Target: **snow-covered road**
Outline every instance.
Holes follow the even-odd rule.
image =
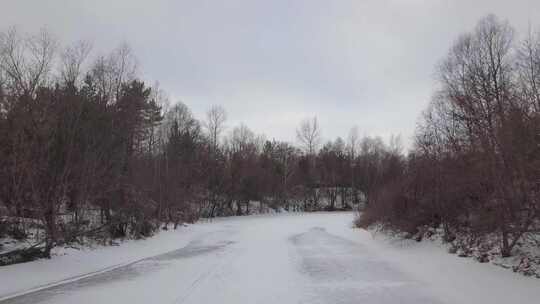
[[[468,290],[451,290],[458,287],[437,285],[437,277],[422,277],[421,273],[407,270],[402,263],[408,252],[402,253],[399,259],[394,255],[385,255],[386,251],[364,232],[351,229],[352,213],[318,213],[221,219],[212,223],[196,224],[201,228],[190,232],[193,239],[178,245],[178,249],[136,260],[106,271],[4,300],[0,303],[188,303],[416,303],[458,303],[461,297],[452,295]],[[490,265],[476,264],[472,268],[479,266],[489,267],[501,280],[489,278],[490,284],[503,282],[521,284],[515,292],[526,298],[539,294],[532,289],[540,284],[532,280],[525,280],[507,271],[499,272]],[[483,300],[481,291],[461,299],[475,299],[481,301],[476,303],[497,303],[486,294]],[[443,259],[447,256],[460,263],[467,262],[441,252]],[[465,282],[469,279],[464,271],[462,278]],[[456,276],[456,272],[449,271],[450,275]],[[411,258],[413,264],[419,262]]]

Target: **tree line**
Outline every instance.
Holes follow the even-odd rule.
[[[414,234],[420,232],[426,227],[442,227],[445,239],[466,251],[476,244],[495,240],[495,246],[503,257],[508,257],[527,237],[538,236],[540,227],[540,33],[530,33],[522,40],[515,39],[515,30],[506,22],[491,15],[480,20],[474,30],[459,36],[437,68],[438,87],[431,102],[422,115],[417,128],[414,147],[408,155],[397,162],[395,174],[377,187],[370,199],[365,214],[359,221],[360,226],[367,226],[376,222]]]
[[[106,240],[122,237],[144,237],[172,223],[175,229],[181,222],[191,222],[200,217],[250,214],[268,209],[298,211],[349,209],[376,194],[377,185],[394,174],[400,159],[400,146],[398,138],[388,145],[379,138],[359,137],[358,130],[353,127],[346,141],[340,138],[322,144],[321,130],[316,117],[301,122],[297,130],[298,145],[276,140],[267,140],[264,135],[258,135],[244,125],[229,128],[225,108],[213,105],[202,119],[196,118],[185,103],[170,104],[166,95],[157,85],[148,85],[138,75],[137,60],[128,45],[122,44],[106,55],[92,56],[92,46],[84,40],[63,48],[48,31],[25,35],[12,28],[0,34],[0,236],[32,240],[39,256],[49,256],[52,248],[60,244],[84,241],[88,238]]]

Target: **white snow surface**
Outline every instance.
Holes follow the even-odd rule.
[[[292,303],[484,303],[540,303],[540,280],[523,276],[490,264],[484,264],[450,255],[443,248],[432,242],[413,243],[389,241],[381,235],[374,235],[364,230],[351,228],[354,214],[346,212],[322,213],[299,213],[223,218],[209,222],[205,221],[173,231],[163,231],[151,239],[125,242],[119,246],[103,247],[91,250],[72,250],[51,259],[0,267],[0,303]]]

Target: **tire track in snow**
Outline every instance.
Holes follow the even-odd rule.
[[[391,304],[395,303],[408,304],[435,304],[443,303],[426,292],[421,284],[408,277],[390,264],[378,258],[369,252],[368,248],[364,246],[328,233],[325,229],[316,227],[304,233],[293,236],[290,240],[297,250],[301,258],[299,262],[299,271],[311,280],[311,286],[308,292],[309,298],[306,303],[351,303]]]

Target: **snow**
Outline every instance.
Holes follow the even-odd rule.
[[[363,230],[352,228],[353,213],[338,212],[334,213],[296,213],[224,218],[209,222],[202,222],[174,231],[164,231],[147,240],[124,242],[121,246],[105,247],[92,250],[73,250],[48,260],[0,267],[0,302],[5,303],[230,303],[487,303],[538,303],[540,296],[540,281],[519,275],[490,264],[483,264],[451,255],[434,243],[396,242]]]
[[[403,271],[424,284],[446,303],[521,303],[525,304],[540,303],[540,280],[509,271],[496,265],[485,263],[480,263],[472,259],[459,257],[448,253],[445,245],[434,242],[418,242],[411,240],[398,240],[380,233],[374,234],[365,230],[357,230],[359,235],[351,235],[348,231],[347,236],[359,240],[380,254],[382,258],[398,267]]]
[[[8,252],[19,249],[22,249],[30,246],[31,244],[27,242],[17,240],[13,238],[9,237],[3,237],[5,238],[0,238],[0,253]]]
[[[162,231],[157,236],[144,240],[131,240],[123,242],[121,246],[107,246],[97,249],[83,248],[79,250],[67,248],[58,248],[54,251],[55,256],[51,260],[43,259],[31,262],[0,267],[0,278],[10,278],[1,280],[0,289],[0,300],[6,297],[15,295],[19,293],[54,285],[73,280],[92,273],[113,269],[136,261],[146,257],[166,252],[187,244],[190,239],[198,236],[205,231],[205,225],[198,225],[196,230],[194,226],[183,227],[176,231]]]

